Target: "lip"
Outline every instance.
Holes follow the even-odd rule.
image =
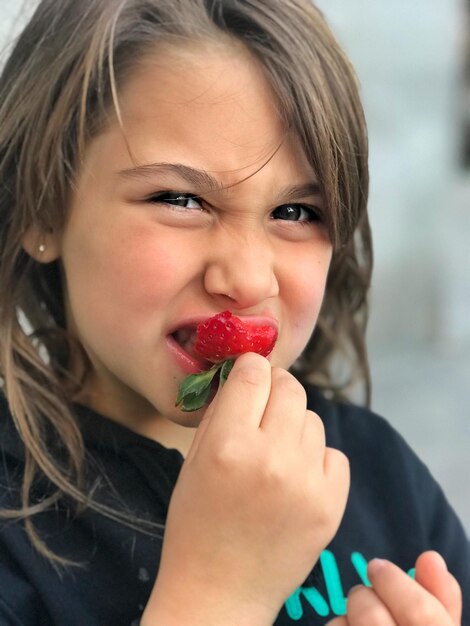
[[[180,320],[171,326],[167,332],[168,335],[171,335],[181,328],[192,327],[196,328],[199,324],[222,312],[220,310],[203,315],[191,316]],[[236,313],[231,314],[243,321],[258,326],[267,325],[273,327],[278,333],[279,327],[278,321],[271,315],[265,314],[256,316],[240,315]]]
[[[208,369],[213,364],[203,359],[199,360],[195,358],[183,349],[181,345],[176,341],[173,335],[178,329],[190,327],[196,328],[199,324],[216,315],[221,312],[212,312],[207,314],[190,316],[181,319],[173,324],[167,332],[166,339],[167,345],[170,352],[182,370],[188,374],[195,374]],[[266,325],[273,327],[278,332],[279,325],[276,319],[270,315],[266,314],[255,316],[239,315],[233,313],[236,317],[253,325],[259,326]],[[271,354],[266,358],[270,359]]]
[[[166,338],[167,346],[169,351],[181,369],[188,374],[196,374],[208,369],[211,364],[204,360],[198,360],[185,351],[179,343],[174,338],[170,333]]]

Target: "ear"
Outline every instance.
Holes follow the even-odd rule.
[[[32,225],[25,233],[22,239],[23,248],[32,258],[41,263],[49,263],[56,260],[60,255],[60,243],[58,234],[52,231],[46,232],[37,225]]]

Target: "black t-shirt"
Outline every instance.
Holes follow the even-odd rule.
[[[347,591],[354,585],[367,582],[366,563],[374,557],[388,558],[406,571],[411,571],[419,554],[430,549],[439,551],[462,586],[464,599],[464,626],[470,626],[470,548],[462,526],[427,469],[385,420],[362,408],[329,402],[314,388],[308,387],[309,407],[321,416],[325,425],[327,444],[343,451],[349,457],[351,468],[351,489],[346,511],[337,535],[321,556],[319,564],[299,589],[288,599],[275,622],[276,626],[318,626],[345,612]],[[56,569],[31,546],[22,522],[0,520],[0,626],[84,626],[130,626],[140,616],[149,596],[158,569],[162,536],[147,535],[89,510],[73,515],[65,503],[58,503],[35,518],[35,525],[50,549],[62,556],[82,563],[81,567]],[[164,523],[171,494],[183,461],[179,452],[168,449],[78,405],[76,411],[84,437],[96,497],[104,503],[152,521]],[[0,395],[0,507],[12,507],[18,504],[18,487],[23,467],[23,451],[4,400]]]

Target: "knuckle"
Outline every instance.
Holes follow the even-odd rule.
[[[320,437],[322,442],[325,443],[325,428],[323,422],[319,416],[311,410],[306,410],[306,417],[307,421],[306,423],[307,427],[313,432],[315,432],[317,437]]]
[[[272,457],[264,460],[264,461],[260,467],[260,477],[263,484],[265,487],[271,486],[279,488],[286,482],[286,473],[283,464],[277,459]]]
[[[328,448],[326,453],[331,456],[328,459],[328,463],[330,474],[328,481],[331,486],[335,488],[338,496],[338,505],[341,501],[345,506],[349,492],[351,483],[351,474],[349,461],[345,455],[339,451]],[[330,471],[333,464],[333,472]],[[331,458],[332,455],[333,461]]]
[[[217,448],[213,451],[212,460],[215,471],[219,473],[230,473],[239,467],[242,457],[243,450],[242,449],[238,442],[229,439],[217,446]]]
[[[333,448],[327,447],[327,453],[330,457],[330,459],[341,470],[349,473],[350,469],[350,462],[347,456],[340,450]]]
[[[273,368],[272,373],[272,383],[283,392],[288,393],[299,398],[301,400],[306,404],[307,400],[306,392],[304,388],[292,374],[281,368]]]
[[[324,431],[324,425],[322,420],[319,416],[318,414],[311,410],[307,410],[307,413],[309,417],[311,424]]]

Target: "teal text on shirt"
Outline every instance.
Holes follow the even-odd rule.
[[[346,614],[347,599],[345,595],[337,562],[333,552],[324,549],[320,557],[320,562],[325,582],[327,598],[314,586],[305,587],[301,586],[289,597],[285,604],[285,608],[288,615],[294,622],[302,618],[306,607],[314,611],[321,617],[327,617],[332,614],[338,616]],[[360,552],[352,552],[350,559],[353,567],[359,576],[358,584],[371,585],[367,577],[367,561]],[[414,568],[407,573],[414,578]]]

